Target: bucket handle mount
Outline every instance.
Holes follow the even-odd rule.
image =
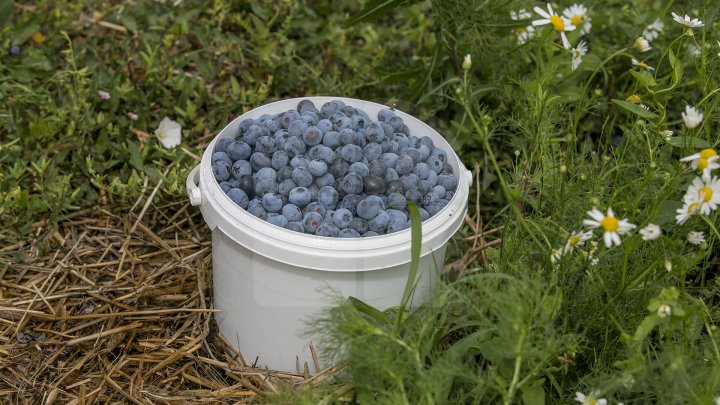
[[[199,173],[200,165],[198,165],[192,169],[188,175],[186,182],[186,188],[190,202],[192,206],[197,206],[201,205],[202,201],[202,196],[200,188],[198,184],[199,182]]]

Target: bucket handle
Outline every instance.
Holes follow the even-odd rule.
[[[188,175],[186,182],[186,188],[190,202],[192,206],[197,206],[201,205],[202,201],[202,196],[200,188],[198,184],[199,182],[199,175],[200,163],[194,168],[192,169]]]

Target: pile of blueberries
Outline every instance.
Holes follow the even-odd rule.
[[[347,238],[376,236],[400,231],[410,227],[408,201],[415,202],[423,221],[439,212],[453,196],[459,181],[447,161],[446,152],[435,147],[431,138],[411,135],[408,127],[392,109],[381,109],[374,121],[363,111],[336,100],[326,103],[318,110],[310,100],[301,100],[295,110],[241,121],[236,137],[218,140],[211,159],[213,173],[220,186],[230,199],[251,214],[283,228],[319,236]]]

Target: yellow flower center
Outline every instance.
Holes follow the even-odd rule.
[[[713,149],[705,149],[700,152],[700,157],[703,159],[708,159],[712,157],[717,155],[716,151]]]
[[[699,170],[703,170],[708,166],[708,162],[707,159],[701,157],[698,161],[697,166]]]
[[[698,202],[694,202],[688,206],[688,211],[687,209],[688,214],[691,214],[698,208],[699,204]]]
[[[550,21],[555,31],[564,31],[565,25],[565,24],[564,20],[560,17],[556,15],[554,15],[550,17]]]
[[[639,62],[638,65],[640,67],[646,69],[648,68],[648,65],[647,64],[643,62]]]
[[[571,18],[571,23],[576,26],[577,26],[583,23],[583,20],[581,16],[577,15],[576,15]]]
[[[611,216],[607,216],[599,223],[606,232],[614,232],[618,230],[619,226],[619,222],[616,218]]]
[[[626,100],[627,101],[631,103],[637,104],[638,103],[641,101],[641,97],[639,95],[635,94],[628,96]]]
[[[580,236],[576,235],[575,235],[569,238],[569,244],[574,247],[579,243],[581,239]]]
[[[698,191],[698,196],[704,195],[703,200],[703,202],[709,202],[712,197],[713,193],[712,188],[706,186],[701,188]]]

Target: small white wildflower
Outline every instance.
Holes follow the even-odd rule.
[[[655,224],[650,223],[645,227],[639,230],[643,240],[648,241],[655,240],[661,236],[661,230],[659,226]]]
[[[550,256],[551,262],[552,264],[556,264],[559,262],[563,255],[563,250],[561,249],[553,249],[551,253],[551,258]]]
[[[660,133],[664,138],[666,141],[672,139],[670,138],[674,135],[674,131],[670,130],[665,130]]]
[[[535,29],[531,24],[523,28],[517,28],[515,31],[516,39],[517,43],[521,45],[524,44],[532,38],[533,38],[535,33]]]
[[[592,238],[593,234],[592,231],[583,232],[581,231],[574,231],[568,239],[564,248],[564,253],[567,253],[573,250],[575,247],[584,245],[584,242]]]
[[[547,11],[537,6],[533,10],[540,15],[542,19],[532,21],[532,26],[537,26],[550,24],[554,30],[560,33],[561,38],[563,45],[566,49],[570,49],[571,46],[565,32],[575,30],[576,28],[568,18],[559,16],[558,14],[554,12],[550,3],[547,3]]]
[[[646,52],[652,49],[647,39],[641,36],[636,39],[633,46],[641,52]]]
[[[631,60],[632,64],[646,70],[650,71],[654,71],[656,69],[653,67],[648,65],[644,62],[643,61],[639,61],[636,59],[632,58]]]
[[[691,20],[689,15],[685,14],[684,18],[678,15],[674,12],[670,12],[673,17],[673,20],[679,23],[688,29],[701,27],[704,25],[703,22],[696,18]]]
[[[587,8],[583,5],[579,4],[574,4],[563,11],[563,16],[570,20],[573,25],[577,27],[581,27],[581,32],[584,36],[589,33],[592,25],[588,16],[588,12]]]
[[[472,65],[472,61],[471,56],[472,55],[469,54],[465,55],[462,67],[464,70],[468,70],[470,69]]]
[[[694,107],[686,104],[685,112],[681,113],[681,115],[685,124],[688,128],[692,129],[698,126],[703,119],[704,115],[698,110]]]
[[[718,163],[720,157],[714,149],[708,148],[696,153],[680,159],[680,161],[686,162],[687,161],[691,162],[691,166],[693,169],[700,170],[705,175],[709,175],[711,171],[720,167],[720,163]]]
[[[618,220],[615,216],[612,208],[608,208],[607,216],[595,208],[586,213],[593,219],[591,220],[583,220],[583,224],[593,229],[596,228],[602,228],[604,231],[604,240],[606,247],[610,248],[614,244],[619,246],[621,242],[619,235],[625,234],[637,226],[626,221],[627,219]]]
[[[717,208],[720,203],[720,180],[718,177],[708,174],[694,178],[692,184],[689,186],[683,201],[693,201],[698,203],[698,209],[701,215],[708,215]]]
[[[693,58],[697,58],[701,56],[701,49],[698,47],[694,45],[691,45],[689,50],[690,54]]]
[[[672,311],[670,305],[666,304],[661,304],[657,311],[659,317],[662,318],[669,316],[670,316]]]
[[[675,218],[678,224],[682,225],[693,215],[698,211],[700,204],[697,193],[686,193],[683,199],[684,205],[680,208],[676,210],[677,214]]]
[[[692,231],[688,233],[687,238],[689,243],[696,245],[700,245],[706,242],[703,232],[696,231]]]
[[[645,28],[643,32],[642,36],[651,41],[659,37],[660,34],[664,32],[664,23],[657,17],[656,20]]]
[[[513,11],[515,10],[510,11],[511,19],[515,21],[530,19],[532,16],[531,12],[523,8],[517,11]]]
[[[182,128],[180,124],[174,121],[167,117],[164,117],[155,131],[155,135],[157,136],[163,147],[168,148],[173,148],[180,144],[182,135]]]
[[[585,41],[580,41],[576,47],[571,49],[572,58],[571,65],[573,71],[579,66],[582,61],[582,56],[586,55],[588,50],[587,45]]]
[[[607,405],[607,400],[603,398],[597,399],[599,395],[599,391],[592,391],[590,394],[586,395],[580,392],[576,392],[575,401],[583,405]]]
[[[669,272],[673,271],[672,270],[672,263],[669,259],[665,259],[664,263],[665,269]]]
[[[591,266],[595,266],[599,263],[599,259],[594,257],[590,260],[590,264]]]
[[[640,107],[644,109],[649,111],[649,107],[646,105],[642,103],[638,104]]]

